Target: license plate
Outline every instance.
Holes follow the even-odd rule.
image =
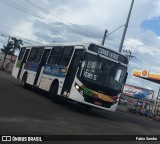
[[[94,104],[100,106],[102,106],[102,103],[97,101],[95,101]]]

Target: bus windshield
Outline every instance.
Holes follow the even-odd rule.
[[[118,94],[122,89],[122,87],[124,83],[125,76],[127,72],[127,68],[119,64],[103,58],[98,55],[94,55],[89,53],[86,53],[86,55],[81,64],[78,73],[78,78],[88,87],[93,88],[91,89],[102,91],[106,93],[113,94]]]

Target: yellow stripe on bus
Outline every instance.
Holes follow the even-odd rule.
[[[94,91],[92,92],[96,95],[93,96],[104,101],[113,102],[113,98],[112,100],[108,95],[105,95]]]

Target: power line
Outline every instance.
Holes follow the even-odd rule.
[[[23,0],[28,3],[29,3],[34,6],[40,9],[46,13],[47,14],[50,12],[40,7],[34,3],[29,0]]]
[[[68,27],[70,26],[65,25],[62,23],[46,17],[39,14],[24,7],[8,0],[7,1],[3,0],[0,1],[0,2],[7,5],[17,9],[18,10],[22,11],[26,13],[35,17],[38,17],[40,19],[47,19],[48,22],[50,22],[50,24],[54,24],[55,26],[55,24],[60,25],[68,29],[72,29],[76,30],[72,27]],[[91,34],[95,36],[96,35],[99,37],[102,37],[96,34],[85,29],[85,34],[87,34],[86,31],[87,31]],[[74,24],[73,26],[75,27],[76,26],[77,28],[77,25]],[[81,31],[79,30],[77,31],[82,32],[82,30]],[[55,22],[57,23],[53,23],[53,21]],[[83,29],[81,27],[79,28]]]
[[[37,13],[26,8],[22,6],[8,0],[7,1],[1,0],[0,2],[4,4],[8,5],[17,9],[31,15],[35,17],[37,17],[41,19],[47,19],[50,23],[50,24],[54,24],[55,26],[55,24],[60,25],[68,29],[73,29],[73,27],[68,27],[70,26],[64,25],[65,24],[59,22],[52,19],[50,19]],[[61,18],[59,18],[59,17],[55,15],[55,17],[57,17],[62,20],[67,22],[68,23],[72,24],[72,25],[77,27],[81,29],[84,29],[80,27]],[[102,37],[101,36],[93,33],[85,29],[83,30],[87,31],[88,31],[88,32],[98,36],[98,37]],[[135,43],[131,42],[126,39],[124,40],[127,41],[130,43],[135,45],[136,44],[137,46],[137,43]],[[53,21],[57,23],[52,23],[50,22]],[[118,37],[120,40],[120,36],[115,36]],[[29,3],[33,4],[33,3],[29,1]],[[45,10],[48,12],[50,11]],[[35,4],[34,4],[34,5],[38,6]],[[38,7],[40,8],[39,5]]]
[[[125,38],[124,42],[124,46],[126,41],[127,42],[130,44],[132,44],[136,45],[141,46],[141,45],[134,42],[132,42],[128,40]],[[118,39],[120,39],[122,38],[118,35],[114,33],[113,33],[111,37]]]
[[[37,38],[30,35],[25,34],[14,29],[9,26],[10,27],[6,26],[0,24],[0,27],[2,27],[6,29],[9,29],[18,33],[24,35],[28,37],[30,37],[34,39],[35,39]]]
[[[77,25],[75,25],[75,24],[68,21],[67,20],[57,16],[58,15],[56,15],[52,13],[52,15],[61,20],[62,21],[66,22],[77,28],[81,29],[85,31],[88,31],[90,33],[98,36],[101,37],[101,35],[99,35],[88,30]],[[50,12],[40,7],[36,4],[32,2],[29,0],[23,0],[26,2],[31,3],[29,4],[33,5],[38,8],[48,13],[50,13]]]
[[[17,4],[8,0],[7,1],[1,0],[0,2],[7,5],[12,7],[23,12],[25,12],[25,13],[40,19],[47,19],[49,23],[49,19],[48,19],[41,15],[33,11],[29,10],[24,7]],[[63,25],[63,24],[54,20],[51,21],[58,22],[55,24],[59,25]],[[52,22],[51,24],[53,24]]]
[[[0,32],[0,34],[5,36],[8,37],[11,35],[13,36],[11,37],[15,37],[26,40],[27,41],[29,41],[33,43],[42,44],[40,43],[35,41],[25,38],[18,36],[10,34],[7,34],[3,32]]]
[[[7,35],[3,33],[2,35],[7,36],[5,37],[10,37],[8,36],[12,35],[12,37],[15,37],[23,40],[23,43],[29,43],[24,41],[31,41],[29,42],[40,44],[40,43],[27,39],[26,39],[22,37],[16,36],[17,35],[8,34]]]
[[[31,15],[35,17],[37,17],[41,19],[46,19],[50,22],[52,21],[56,22],[56,24],[60,25],[68,29],[73,29],[73,27],[70,27],[52,19],[50,19],[37,13],[26,8],[22,6],[8,0],[7,1],[1,0],[0,2],[4,4],[8,5],[17,9]],[[99,35],[98,35],[83,28],[74,24],[63,19],[55,15],[54,16],[68,23],[72,24],[72,26],[77,27],[81,29],[84,29],[85,31],[89,31],[88,32],[98,36],[99,37],[103,37]],[[125,41],[129,41],[127,42],[134,44],[134,45],[136,44],[137,46],[137,43],[131,42],[129,40],[125,39]],[[41,8],[32,2],[29,1],[29,3],[32,3],[30,4],[35,5],[41,9],[43,9]],[[43,10],[44,12],[44,10],[48,12],[50,12],[44,9]],[[120,36],[116,36],[119,38],[120,40]],[[52,24],[54,23],[49,23]],[[54,24],[55,26],[55,23]]]
[[[136,46],[134,45],[139,46],[143,46],[134,42],[132,42],[128,40],[125,38],[124,43],[124,45],[127,45],[125,43],[128,42],[130,44],[134,44],[130,46]],[[119,36],[115,34],[113,34],[112,37],[115,38],[120,39],[120,36]]]

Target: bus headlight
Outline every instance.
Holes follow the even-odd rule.
[[[80,87],[77,85],[75,85],[75,86],[78,91]]]
[[[75,82],[75,87],[78,92],[83,96],[84,93],[82,88],[76,83]]]

